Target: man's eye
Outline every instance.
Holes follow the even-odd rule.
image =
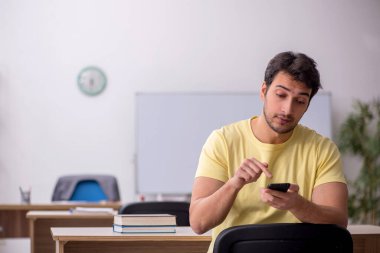
[[[284,94],[276,94],[278,97],[283,98],[287,95]]]
[[[302,105],[307,103],[303,100],[297,100],[298,105],[299,104],[303,104]]]

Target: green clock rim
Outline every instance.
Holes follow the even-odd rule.
[[[80,90],[85,94],[91,96],[95,96],[103,92],[107,85],[107,78],[105,74],[99,67],[93,66],[89,66],[84,68],[79,72],[79,73],[77,77],[77,84]],[[96,71],[103,77],[104,81],[102,86],[101,89],[98,90],[94,92],[90,92],[87,90],[81,85],[80,84],[80,78],[82,74],[89,70],[94,70]]]

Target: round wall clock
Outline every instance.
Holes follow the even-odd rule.
[[[79,74],[78,75],[77,82],[80,89],[83,93],[90,96],[94,96],[100,94],[105,88],[107,84],[107,79],[105,73],[99,68],[93,66],[89,66],[81,70]]]

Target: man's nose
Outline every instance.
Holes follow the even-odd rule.
[[[293,110],[293,101],[291,99],[287,99],[289,100],[284,101],[282,105],[282,110],[285,115],[289,115],[292,114]]]

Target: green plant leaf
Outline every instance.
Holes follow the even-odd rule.
[[[367,103],[359,101],[355,101],[353,105],[353,110],[348,116],[341,126],[338,136],[338,145],[340,152],[358,156],[362,160],[362,164],[359,175],[356,180],[349,184],[351,189],[348,204],[348,209],[349,215],[352,221],[365,223],[380,224],[380,98]]]

